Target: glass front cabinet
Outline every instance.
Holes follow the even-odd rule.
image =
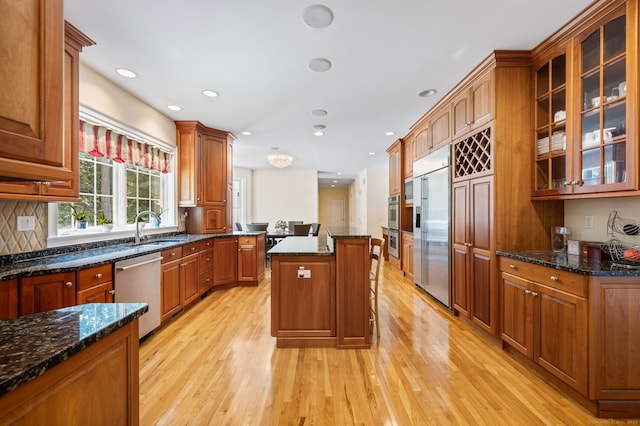
[[[567,196],[592,193],[607,193],[636,190],[638,154],[635,125],[637,112],[635,89],[637,85],[636,53],[638,41],[635,36],[638,18],[628,19],[626,4],[605,14],[585,31],[568,42],[548,60],[534,61],[535,127],[533,190],[533,197]]]

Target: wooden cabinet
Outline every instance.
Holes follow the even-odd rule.
[[[432,146],[428,123],[428,119],[422,119],[419,125],[412,128],[412,130],[415,134],[415,157],[414,161],[424,157],[429,153]]]
[[[182,307],[186,307],[198,299],[200,295],[199,288],[199,271],[198,267],[199,257],[199,253],[184,256],[180,263],[180,281],[182,298],[181,303]]]
[[[532,196],[540,199],[557,198],[562,199],[624,195],[640,189],[637,148],[638,131],[636,121],[638,102],[638,39],[639,15],[636,1],[598,2],[587,16],[580,16],[558,31],[557,35],[534,49],[534,99],[536,128],[533,149],[535,157]]]
[[[413,277],[413,252],[414,244],[413,235],[409,233],[405,232],[401,232],[401,236],[402,250],[401,249],[402,256],[401,261],[403,274],[411,278]]]
[[[467,86],[460,88],[456,97],[452,100],[451,105],[453,136],[458,137],[471,133],[488,122],[493,119],[494,98],[492,77],[491,73],[477,75]]]
[[[72,424],[113,425],[118,424],[135,426],[139,424],[139,362],[138,319],[137,319],[85,348],[44,373],[0,398],[0,424],[43,425],[65,425]]]
[[[396,195],[401,196],[402,176],[402,166],[401,155],[402,149],[400,140],[398,140],[390,147],[387,150],[389,157],[389,195],[392,196]]]
[[[232,218],[231,214],[232,202],[232,143],[234,138],[230,133],[206,127],[196,121],[176,121],[177,137],[177,142],[179,149],[179,173],[178,198],[180,207],[189,207],[186,227],[189,233],[221,233],[232,232]]]
[[[208,241],[206,242],[211,243],[211,248],[206,248],[200,252],[199,257],[199,280],[198,278],[199,293],[203,294],[213,287],[214,277],[213,271],[214,265],[214,255],[212,242]]]
[[[113,275],[113,264],[108,264],[77,271],[77,289],[76,304],[95,303],[112,303],[114,300]]]
[[[19,304],[18,299],[18,279],[11,279],[9,280],[0,281],[0,321],[18,317],[19,313],[18,308]]]
[[[252,282],[257,284],[264,279],[265,249],[265,234],[255,236],[242,236],[238,237],[238,269],[237,278],[238,282]]]
[[[451,127],[450,112],[449,108],[443,108],[436,111],[430,121],[429,129],[431,134],[430,141],[429,151],[432,151],[448,144],[451,142]]]
[[[455,183],[452,189],[452,245],[453,249],[452,264],[452,297],[454,309],[472,319],[472,321],[490,333],[496,335],[498,331],[498,288],[496,276],[493,231],[494,224],[493,217],[494,204],[493,179],[492,175]]]
[[[272,256],[271,335],[277,338],[277,347],[322,346],[336,346],[336,296],[335,257],[331,256]],[[300,268],[309,272],[309,278],[299,278]]]
[[[589,397],[598,401],[599,413],[602,417],[620,417],[637,418],[640,414],[640,365],[638,361],[638,342],[640,342],[640,321],[638,321],[638,306],[640,306],[640,283],[637,277],[592,277],[589,287],[589,367],[590,372],[589,385]]]
[[[16,182],[0,182],[0,198],[30,199],[37,200],[77,201],[79,196],[78,167],[78,118],[79,102],[78,98],[79,76],[79,57],[83,47],[94,45],[92,41],[67,22],[65,22],[64,33],[64,46],[62,107],[47,108],[45,118],[61,120],[55,126],[61,126],[62,135],[61,144],[56,148],[60,151],[52,153],[57,157],[58,166],[54,168],[62,173],[59,177],[53,178],[44,173],[29,177],[19,176],[30,181]],[[24,150],[24,139],[30,139],[29,146],[40,145],[44,146],[50,142],[35,135],[24,135],[26,128],[18,129],[20,141],[12,141],[9,146],[19,147],[20,155],[38,155],[32,150]],[[21,172],[30,173],[34,170],[55,169],[50,166],[29,164],[29,158],[18,161],[0,158],[0,165],[7,161],[20,165]],[[27,85],[18,90],[30,91],[32,82],[27,82],[29,77],[21,75],[22,83]],[[17,104],[3,103],[7,109],[2,115],[10,114],[12,108],[16,108]],[[6,136],[6,129],[0,129],[0,146],[6,146],[2,142]],[[39,120],[40,111],[34,110],[31,119]],[[0,148],[0,157],[6,155],[4,148]],[[24,123],[13,123],[19,127],[28,125]],[[49,155],[47,147],[42,153]],[[47,121],[43,126],[52,127]],[[10,95],[12,91],[5,91],[5,94]],[[6,62],[4,66],[13,67]],[[24,115],[22,119],[31,120]],[[12,171],[6,174],[14,176]],[[8,18],[10,14],[2,16]],[[0,166],[4,170],[4,166]]]
[[[183,298],[182,293],[182,289],[180,284],[181,272],[180,264],[182,260],[182,247],[177,247],[162,251],[161,276],[161,309],[162,315],[161,320],[163,323],[171,319],[173,315],[179,312],[182,308],[181,302]]]
[[[543,368],[582,394],[587,396],[588,375],[587,355],[588,351],[588,325],[587,280],[585,276],[579,275],[501,257],[500,261],[501,279],[501,320],[502,340],[535,362]]]
[[[411,133],[404,137],[402,141],[402,155],[403,167],[404,171],[403,176],[404,179],[412,178],[413,174],[413,165],[415,157],[415,150],[414,137]]]
[[[59,273],[36,276],[24,277],[20,279],[20,308],[19,312],[21,316],[41,312],[52,310],[75,305],[76,301],[76,272],[68,272],[66,273]]]
[[[238,239],[235,237],[222,237],[214,239],[214,286],[236,283],[237,279],[237,275],[238,269],[237,265],[238,261]]]

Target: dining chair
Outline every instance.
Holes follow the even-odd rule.
[[[376,334],[379,340],[380,335],[378,308],[378,293],[380,269],[380,265],[383,259],[383,253],[385,240],[375,238],[371,238],[370,251],[369,275],[370,281],[370,325],[372,330],[375,324]]]
[[[294,229],[294,225],[298,224],[302,224],[305,222],[301,221],[288,221],[288,229],[289,233],[293,233]]]
[[[235,222],[234,225],[234,230],[237,231],[243,231],[243,230],[242,226],[240,222]]]
[[[311,224],[294,224],[293,233],[294,236],[308,236],[311,226]]]
[[[318,236],[320,228],[320,223],[312,223],[311,226],[311,232],[313,236]]]
[[[259,231],[267,231],[268,223],[251,223],[247,224],[247,229],[250,231],[256,232]]]

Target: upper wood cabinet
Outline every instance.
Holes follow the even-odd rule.
[[[415,134],[415,147],[414,151],[415,155],[414,161],[425,156],[429,153],[432,146],[429,128],[428,121],[424,121],[417,125],[412,128],[412,130]]]
[[[402,151],[401,140],[398,140],[390,147],[387,150],[389,157],[389,195],[392,196],[396,195],[401,196],[401,186],[402,166],[401,155]]]
[[[415,140],[414,135],[410,132],[402,141],[402,159],[404,172],[402,177],[405,179],[411,178],[413,175],[413,165],[415,157]]]
[[[458,137],[473,132],[478,128],[482,126],[493,118],[493,104],[494,100],[492,74],[486,73],[477,76],[468,86],[461,88],[457,96],[454,97],[451,104],[451,110],[453,125],[453,136]]]
[[[64,30],[63,81],[63,109],[59,110],[60,114],[60,124],[62,128],[62,146],[58,148],[61,161],[60,167],[67,174],[67,178],[48,178],[43,175],[36,173],[36,179],[32,178],[28,181],[4,181],[0,176],[0,198],[24,199],[54,201],[77,201],[79,197],[78,164],[78,126],[79,94],[79,56],[83,48],[95,44],[92,40],[88,38],[69,23],[65,22]],[[3,129],[0,129],[0,151],[4,151],[5,145],[14,146],[21,146],[21,142],[5,142]],[[30,173],[33,166],[21,160],[21,170]],[[0,158],[0,164],[15,161]],[[13,106],[5,103],[4,107],[17,108],[14,102]],[[0,118],[0,127],[3,127],[3,118]],[[5,156],[6,152],[0,152],[0,156]],[[22,175],[20,179],[28,179]],[[11,66],[10,63],[2,66]],[[1,164],[0,169],[5,170]]]
[[[436,112],[430,122],[429,128],[430,130],[430,139],[429,150],[432,151],[448,144],[451,142],[451,120],[450,118],[451,114],[449,108],[444,108],[441,110]]]
[[[586,15],[578,17],[558,32],[558,36],[534,49],[533,79],[534,83],[535,127],[533,146],[535,161],[531,195],[535,198],[578,198],[629,195],[629,191],[640,191],[638,171],[638,128],[636,124],[638,107],[638,39],[639,17],[636,1],[601,1],[594,5]]]
[[[233,168],[232,151],[233,135],[224,131],[208,128],[196,121],[176,121],[179,167],[178,199],[180,207],[196,207],[189,211],[187,222],[188,232],[197,233],[223,233],[232,231],[232,180]]]

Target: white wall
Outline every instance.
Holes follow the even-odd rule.
[[[570,238],[587,241],[605,241],[610,238],[607,235],[607,220],[612,210],[616,210],[621,217],[640,221],[640,197],[622,197],[624,198],[602,199],[574,200],[566,201],[564,206],[565,214],[565,224],[569,229],[571,233]],[[617,238],[631,243],[640,244],[640,237],[620,236],[619,234]],[[585,216],[594,216],[594,225],[593,229],[585,228]]]
[[[279,170],[253,170],[253,213],[251,221],[256,222],[269,222],[269,228],[273,228],[278,220],[301,220],[307,223],[318,222],[318,180],[317,171]]]
[[[361,172],[349,188],[350,214],[350,218],[349,222],[350,226],[366,232],[374,237],[381,238],[381,227],[388,225],[388,168],[382,168],[378,169],[366,169]]]
[[[233,180],[238,179],[244,181],[244,204],[245,208],[243,220],[240,222],[247,223],[256,222],[253,218],[253,170],[245,168],[233,167]]]
[[[82,110],[90,110],[97,113],[99,119],[102,115],[125,125],[143,136],[148,135],[172,146],[176,146],[176,133],[175,124],[171,119],[127,92],[90,68],[81,63],[79,77],[80,83],[79,98]]]

